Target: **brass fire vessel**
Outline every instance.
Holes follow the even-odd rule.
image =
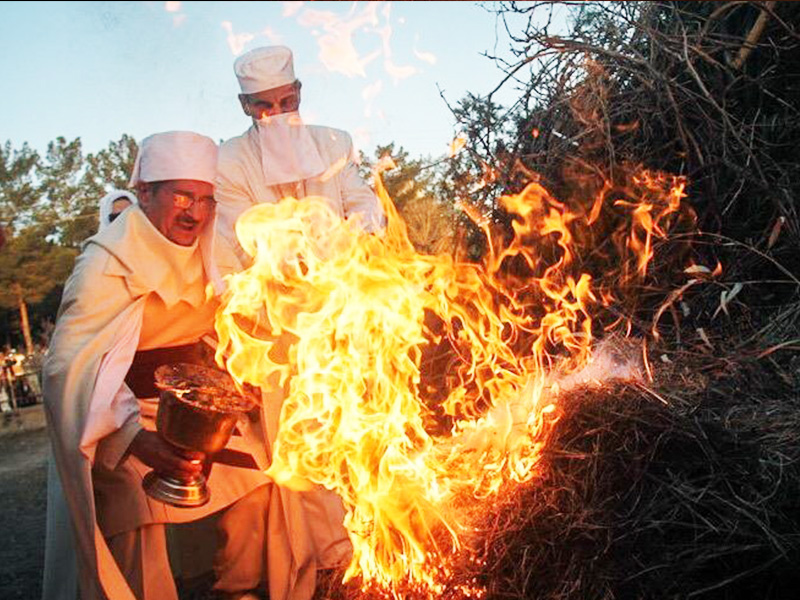
[[[232,379],[227,373],[212,368],[186,363],[161,365],[155,372],[155,382],[160,391],[156,423],[157,433],[169,443],[181,449],[204,452],[213,462],[213,455],[226,446],[241,414],[253,408],[256,400],[240,393]],[[177,507],[199,507],[207,503],[210,498],[205,476],[201,474],[189,481],[183,481],[151,470],[144,478],[143,486],[146,493],[152,498]]]

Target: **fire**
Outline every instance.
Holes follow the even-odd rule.
[[[455,508],[463,497],[487,497],[509,481],[523,482],[534,477],[548,430],[559,414],[553,376],[577,371],[591,360],[593,306],[611,299],[594,291],[591,276],[575,271],[574,226],[587,221],[534,182],[518,194],[501,197],[501,205],[514,216],[512,241],[496,234],[489,220],[473,214],[489,242],[484,264],[460,263],[448,255],[433,256],[416,253],[392,203],[377,177],[376,185],[388,218],[386,230],[377,236],[364,233],[355,221],[338,219],[321,198],[289,199],[251,208],[237,222],[236,233],[253,266],[228,278],[229,287],[217,317],[218,357],[237,380],[267,389],[282,385],[285,392],[269,475],[281,484],[301,490],[319,484],[338,493],[347,511],[345,523],[355,550],[345,578],[361,577],[363,584],[391,588],[403,582],[426,588],[433,597],[441,592],[452,564],[449,559],[469,532],[469,520]],[[640,253],[639,268],[652,258],[649,237],[683,193],[681,186],[663,205],[648,196],[631,211],[634,223],[628,248]],[[441,388],[431,391],[422,374],[427,354],[435,346],[447,347],[454,359]],[[643,173],[640,186],[662,189],[665,182]]]
[[[449,146],[449,157],[453,157],[457,154],[463,149],[466,144],[466,137],[462,135],[458,135],[457,137],[453,139]]]
[[[644,170],[632,181],[636,184],[643,187],[646,191],[645,197],[652,196],[660,200],[666,199],[665,205],[659,208],[656,202],[641,201],[635,204],[619,200],[615,204],[633,207],[633,225],[629,240],[629,244],[633,252],[638,258],[637,272],[643,276],[652,257],[652,238],[653,234],[663,237],[667,236],[660,223],[668,216],[676,212],[680,206],[681,200],[684,196],[685,182],[675,177],[667,178],[662,174],[654,174],[650,171]],[[664,195],[665,187],[668,191]]]

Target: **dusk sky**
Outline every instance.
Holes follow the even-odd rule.
[[[303,83],[301,114],[306,121],[349,130],[359,148],[371,155],[376,145],[394,141],[415,156],[444,154],[456,133],[453,117],[439,94],[439,87],[453,106],[468,92],[487,94],[502,79],[502,73],[482,52],[508,55],[508,43],[502,26],[488,10],[473,2],[386,2],[0,2],[0,70],[4,78],[0,100],[0,143],[10,140],[16,149],[26,142],[41,152],[55,137],[82,138],[85,152],[95,152],[127,132],[138,140],[157,131],[191,129],[220,141],[242,133],[250,124],[239,108],[233,62],[238,54],[259,46],[278,43],[290,46],[295,53],[295,73]],[[499,100],[513,98],[511,87]]]

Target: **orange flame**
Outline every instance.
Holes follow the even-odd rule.
[[[450,143],[449,150],[449,157],[453,157],[461,151],[466,144],[467,140],[465,136],[459,135]]]
[[[450,568],[448,561],[468,527],[452,500],[465,494],[484,498],[509,481],[525,481],[535,476],[546,434],[558,414],[550,382],[553,373],[574,371],[591,359],[592,327],[589,308],[597,302],[590,275],[574,271],[573,225],[579,217],[534,182],[517,195],[502,196],[500,203],[511,216],[514,237],[509,243],[492,231],[492,222],[475,211],[469,213],[485,234],[489,246],[483,265],[456,262],[450,255],[418,255],[378,177],[375,182],[388,220],[383,235],[367,235],[351,220],[339,220],[322,198],[286,199],[276,204],[259,204],[238,220],[235,233],[254,263],[245,271],[228,277],[228,288],[217,316],[218,357],[236,379],[268,390],[283,387],[285,394],[269,475],[278,483],[302,490],[315,483],[337,492],[347,511],[345,523],[355,551],[345,578],[361,577],[364,585],[393,586],[403,581],[426,587],[432,596],[440,593]],[[672,206],[645,201],[634,207],[630,248],[642,253],[638,268],[645,268],[652,254],[649,237]],[[435,394],[423,393],[424,353],[439,343],[451,348],[455,361]],[[669,201],[680,202],[682,188]],[[380,160],[388,168],[390,157]]]

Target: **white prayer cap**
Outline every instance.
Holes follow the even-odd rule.
[[[152,135],[142,140],[135,162],[129,186],[134,187],[141,182],[152,182],[168,180],[193,180],[214,183],[216,174],[217,156],[217,145],[212,139],[194,132],[182,131],[172,131]]]
[[[255,93],[294,83],[296,79],[294,74],[292,52],[287,46],[269,46],[254,49],[237,58],[234,64],[234,71],[239,82],[242,93],[247,94]]]

